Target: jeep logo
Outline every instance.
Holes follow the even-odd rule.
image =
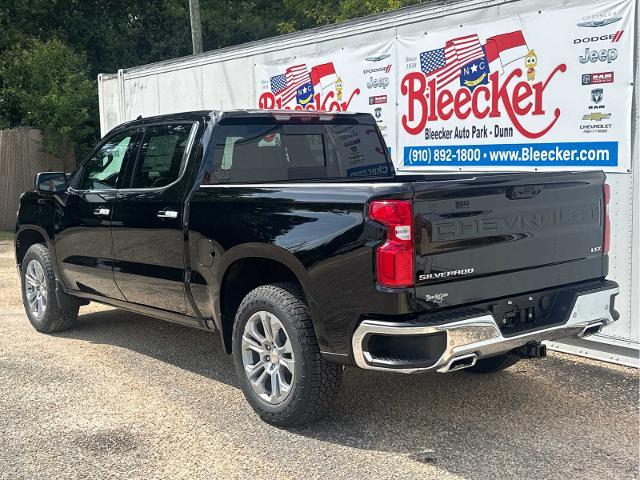
[[[615,60],[618,56],[617,49],[614,48],[597,50],[592,50],[589,48],[585,48],[585,52],[584,55],[579,57],[579,61],[582,63],[586,63],[591,62],[591,63],[602,62],[610,63]]]
[[[370,79],[366,86],[368,89],[372,89],[379,88],[386,89],[389,85],[389,78],[387,77],[382,77],[378,78],[370,77]]]

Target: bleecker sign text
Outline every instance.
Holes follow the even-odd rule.
[[[542,81],[531,83],[518,79],[524,75],[522,69],[517,68],[502,79],[497,71],[489,74],[489,85],[478,85],[472,90],[463,87],[454,92],[447,88],[438,88],[435,78],[428,79],[422,72],[411,72],[405,75],[401,82],[401,94],[407,98],[407,113],[402,116],[401,123],[407,134],[416,135],[423,131],[427,123],[442,120],[447,121],[453,117],[463,120],[471,116],[478,119],[491,118],[499,118],[505,113],[513,125],[523,136],[534,139],[542,137],[553,127],[560,115],[560,109],[556,107],[548,124],[540,131],[531,131],[525,127],[521,120],[526,115],[541,116],[547,114],[543,102],[544,92],[551,81],[557,74],[566,72],[566,64],[560,64]]]
[[[329,91],[324,97],[320,94],[313,95],[313,102],[305,106],[301,105],[288,106],[283,106],[282,100],[270,92],[266,92],[261,95],[258,101],[259,108],[262,109],[310,110],[333,111],[347,111],[354,96],[356,96],[360,93],[360,89],[356,88],[350,95],[347,101],[339,102],[334,99],[336,96],[333,91]]]

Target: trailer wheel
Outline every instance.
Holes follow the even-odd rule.
[[[520,360],[520,356],[510,353],[503,354],[493,357],[478,360],[474,366],[464,369],[464,371],[471,373],[479,373],[481,374],[497,372],[503,370],[512,366]]]
[[[237,312],[233,332],[233,356],[238,377],[245,397],[257,414],[268,423],[283,427],[299,425],[318,419],[329,411],[340,387],[343,370],[341,366],[326,362],[321,356],[307,305],[297,285],[288,282],[257,287],[246,295]]]

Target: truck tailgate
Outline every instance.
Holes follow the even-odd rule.
[[[450,283],[474,279],[475,293],[479,296],[494,279],[504,286],[495,290],[497,294],[506,295],[533,287],[532,276],[543,272],[548,277],[540,282],[540,289],[556,284],[586,280],[601,275],[603,260],[603,189],[604,175],[600,172],[559,172],[561,173],[483,175],[456,179],[415,181],[414,214],[416,221],[416,284],[419,294],[450,294]],[[456,298],[449,298],[438,306],[474,300],[465,297],[458,288]]]

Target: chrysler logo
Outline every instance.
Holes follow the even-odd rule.
[[[365,60],[368,61],[373,62],[377,62],[387,58],[391,55],[389,54],[383,54],[381,55],[365,57]]]
[[[595,20],[582,22],[577,24],[577,26],[582,27],[600,27],[609,25],[620,21],[623,17],[610,17],[599,20]]]

